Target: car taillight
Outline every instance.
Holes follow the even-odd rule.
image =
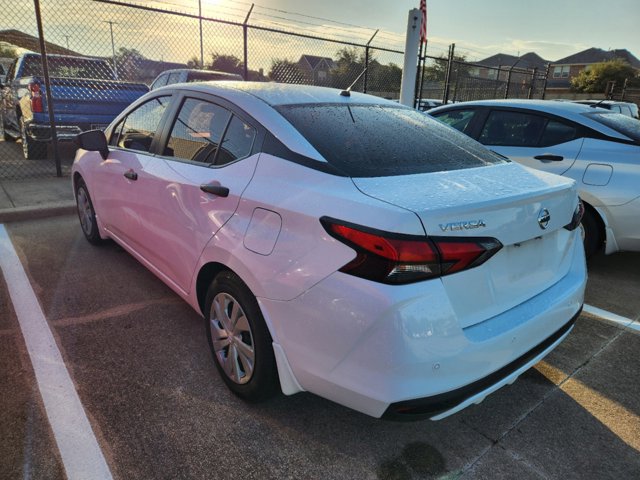
[[[43,112],[43,105],[40,84],[36,82],[31,82],[33,83],[29,83],[29,90],[31,94],[31,108],[32,112],[36,112],[40,113]]]
[[[568,224],[563,227],[571,232],[576,229],[580,224],[585,211],[585,208],[583,203],[580,199],[572,218],[572,221]]]
[[[497,239],[486,238],[430,237],[398,234],[371,229],[329,218],[324,216],[321,221],[326,231],[333,237],[356,250],[356,257],[340,269],[341,272],[387,284],[403,284],[410,283],[454,273],[481,265],[503,247]]]

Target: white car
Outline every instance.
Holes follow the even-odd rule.
[[[529,170],[489,152],[479,144],[412,109],[371,96],[326,88],[268,83],[214,82],[172,85],[150,92],[121,114],[107,130],[82,133],[72,175],[83,233],[92,244],[111,237],[203,315],[215,364],[225,383],[238,397],[254,401],[266,398],[280,390],[287,395],[306,390],[375,417],[443,418],[481,400],[538,362],[567,336],[582,307],[587,272],[579,229],[581,208],[573,180]]]
[[[585,238],[585,248],[588,258],[603,247],[606,254],[622,251],[640,251],[640,121],[620,114],[589,106],[566,102],[525,100],[487,100],[461,103],[432,109],[428,114],[474,138],[492,150],[526,166],[571,178],[577,182],[579,194],[586,207],[583,223]]]

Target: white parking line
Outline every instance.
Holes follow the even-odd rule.
[[[11,242],[4,225],[0,223],[0,264],[28,351],[45,408],[62,460],[68,479],[112,479],[111,473],[92,429],[58,347],[27,276]]]
[[[636,331],[640,331],[640,324],[631,319],[617,315],[617,314],[600,309],[591,305],[585,304],[583,308],[584,312],[595,316],[614,324],[622,326]]]

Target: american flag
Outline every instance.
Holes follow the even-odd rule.
[[[426,4],[426,0],[420,0],[421,21],[420,38],[420,42],[424,44],[427,40],[427,17]]]

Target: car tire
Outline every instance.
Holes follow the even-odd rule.
[[[588,208],[586,208],[583,216],[580,227],[582,231],[585,253],[586,259],[590,258],[601,249],[603,242],[602,234],[600,226],[593,212]]]
[[[220,375],[227,386],[235,395],[249,402],[257,402],[266,400],[276,394],[279,388],[279,384],[276,363],[272,345],[272,339],[255,297],[238,276],[229,271],[222,271],[215,278],[209,287],[205,303],[205,322],[208,341],[215,364]]]
[[[47,143],[34,140],[29,137],[26,132],[26,128],[23,117],[20,117],[19,123],[20,125],[20,131],[22,142],[23,154],[26,160],[37,160],[46,158],[47,154]]]
[[[0,126],[2,129],[3,137],[4,141],[11,142],[15,141],[16,139],[7,132],[4,120],[4,116],[0,115]]]
[[[94,208],[85,182],[81,179],[79,179],[76,188],[76,197],[77,211],[83,233],[88,242],[95,245],[103,244],[103,241],[100,235]]]

